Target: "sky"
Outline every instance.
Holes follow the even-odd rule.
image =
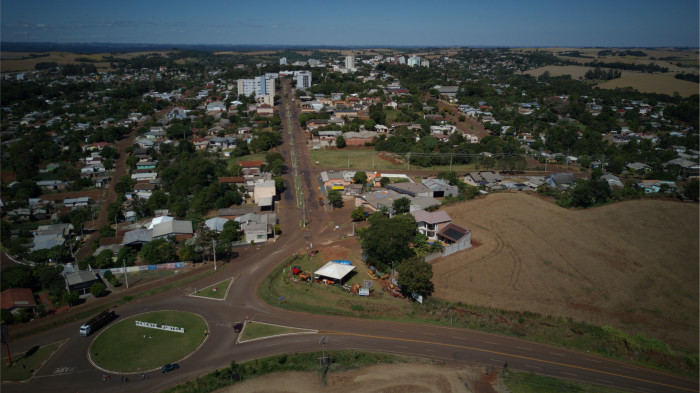
[[[0,4],[0,41],[8,42],[202,44],[256,45],[421,46],[592,46],[617,47],[699,46],[699,0],[578,0],[540,0],[522,1],[500,0],[401,0],[260,1],[220,0],[199,1],[159,0],[90,0],[3,0]]]

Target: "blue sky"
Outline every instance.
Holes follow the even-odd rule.
[[[699,46],[699,0],[672,0],[666,1],[630,0],[543,0],[521,1],[502,0],[458,1],[437,0],[427,1],[412,0],[274,1],[211,0],[204,2],[169,0],[125,0],[111,1],[3,0],[0,4],[0,40],[8,42],[56,42],[65,43],[88,42],[182,44],[362,45],[565,46]]]

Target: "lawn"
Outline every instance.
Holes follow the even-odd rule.
[[[158,368],[164,364],[178,361],[197,349],[205,338],[205,333],[208,328],[204,319],[194,314],[177,311],[158,311],[139,315],[120,321],[103,331],[90,346],[89,355],[93,362],[99,367],[114,372],[126,373],[133,372],[140,372]],[[135,325],[136,320],[147,322],[184,328],[184,333],[154,329]]]
[[[265,161],[265,156],[264,152],[259,154],[254,154],[233,158],[227,160],[227,169],[229,172],[233,171],[234,167],[238,162],[243,161]],[[232,174],[237,176],[240,174]]]
[[[300,333],[314,333],[314,331],[305,329],[300,329],[281,326],[263,323],[254,322],[250,322],[245,325],[244,329],[241,333],[240,340],[241,342],[267,337],[287,334]]]
[[[621,390],[595,385],[568,381],[545,376],[537,375],[532,373],[512,372],[507,372],[503,377],[505,384],[512,393],[549,393],[572,392],[620,393],[624,392]]]
[[[408,170],[423,171],[443,171],[450,170],[461,172],[472,171],[476,170],[475,164],[445,165],[440,165],[424,167],[410,164],[402,157],[390,153],[380,152],[370,149],[315,149],[310,151],[310,156],[313,163],[317,162],[319,166],[343,169],[374,171],[397,171],[399,172]]]
[[[195,296],[204,297],[221,300],[225,298],[229,286],[233,279],[234,278],[229,278],[229,279],[222,281],[200,290],[199,290],[191,295]],[[216,290],[213,289],[216,288]]]
[[[50,357],[65,341],[61,341],[44,346],[32,348],[27,352],[12,354],[13,365],[10,369],[8,358],[4,357],[2,360],[0,371],[1,378],[3,382],[15,382],[28,380]]]

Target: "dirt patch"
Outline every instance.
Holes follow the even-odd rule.
[[[322,384],[319,372],[292,372],[276,373],[246,381],[217,391],[217,393],[261,392],[270,393],[280,392],[293,393],[319,392],[366,393],[374,393],[453,392],[476,393],[507,392],[499,376],[485,377],[485,370],[478,368],[460,367],[410,363],[408,364],[386,364],[370,366],[360,369],[341,372],[330,372],[326,378],[326,384]]]
[[[502,193],[450,206],[445,209],[454,222],[472,230],[473,241],[481,246],[446,258],[434,264],[435,297],[508,310],[530,311],[546,315],[569,317],[599,326],[612,325],[629,333],[658,338],[676,347],[692,350],[698,349],[698,208],[696,204],[651,200],[624,202],[587,210],[567,210],[541,199],[521,193]]]

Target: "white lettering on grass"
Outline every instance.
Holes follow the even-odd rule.
[[[156,323],[137,321],[139,320],[135,321],[136,326],[137,326],[156,329],[176,332],[180,333],[184,333],[185,329],[184,328],[167,325],[160,325]]]

